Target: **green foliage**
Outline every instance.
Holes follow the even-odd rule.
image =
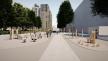
[[[57,17],[57,22],[58,22],[57,26],[58,28],[62,28],[66,27],[66,25],[72,22],[74,17],[73,8],[72,10],[71,5],[69,1],[64,1],[61,5],[59,9],[59,11]]]
[[[31,10],[27,8],[25,8],[21,5],[17,3],[15,3],[14,6],[15,6],[14,11],[15,9],[15,15],[16,19],[15,22],[16,20],[16,25],[20,26],[21,27],[34,27],[32,26],[39,27],[40,29],[41,25],[41,21],[40,17],[35,17],[35,12],[34,12]]]
[[[41,23],[42,25],[41,20],[41,19],[38,15],[36,18],[35,13],[36,12],[33,12],[32,10],[28,12],[28,17],[30,22],[28,23],[31,23],[31,26],[35,26],[36,27],[41,28]]]
[[[9,34],[10,32],[5,30],[4,32],[4,30],[0,30],[0,35]]]
[[[36,27],[41,28],[42,26],[41,18],[39,17],[40,16],[36,17],[36,24],[35,22]]]
[[[10,19],[11,20],[7,21],[7,26],[10,27],[17,27],[21,26],[21,22],[25,20],[26,20],[24,16],[25,16],[25,12],[23,6],[22,5],[18,3],[14,3],[14,5],[12,7]]]
[[[28,12],[28,18],[29,24],[30,26],[34,26],[35,19],[36,17],[35,18],[35,13],[31,10],[29,11]]]
[[[91,5],[92,3],[92,11],[94,15],[107,16],[108,16],[108,0],[90,0],[92,1]]]
[[[27,8],[23,7],[24,6],[18,3],[13,3],[15,4],[11,5],[12,4],[12,0],[2,0],[4,1],[0,1],[0,23],[1,21],[0,26],[1,28],[10,27],[31,27],[35,26],[40,28],[41,26],[41,21],[40,17],[35,17],[35,12],[34,12],[31,10]]]
[[[27,21],[26,20],[26,11],[24,7],[20,4],[18,3],[14,3],[13,7],[14,11],[15,21],[14,19],[15,23],[15,24],[18,28],[18,26],[22,26],[23,22]]]
[[[12,0],[0,0],[0,28],[2,28],[6,27],[6,22],[12,19],[10,19],[12,9],[12,5],[10,4],[12,4]]]

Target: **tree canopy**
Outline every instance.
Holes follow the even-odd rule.
[[[12,0],[0,0],[0,28],[2,28],[6,27],[6,22],[12,19],[9,18],[11,17],[12,7]]]
[[[38,16],[36,18],[36,22],[34,22],[36,27],[41,28],[42,26],[41,18]]]
[[[92,3],[92,11],[94,15],[107,16],[108,16],[108,0],[90,0],[92,1],[91,5]]]
[[[18,3],[14,3],[12,6],[12,0],[1,0],[0,3],[0,20],[1,24],[0,22],[0,28],[9,27],[34,27],[32,26],[39,27],[40,29],[41,25],[41,21],[40,17],[36,17],[35,14],[36,13],[31,10],[27,8],[23,7],[24,6]]]
[[[65,28],[67,24],[71,23],[72,22],[74,17],[74,13],[70,3],[69,1],[64,1],[60,6],[59,11],[57,15],[57,20],[58,24],[57,25],[58,28]]]

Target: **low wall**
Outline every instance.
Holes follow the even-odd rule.
[[[99,35],[102,35],[105,36],[103,35],[107,36],[108,34],[108,26],[99,26]]]
[[[99,39],[103,40],[108,41],[108,35],[106,36],[98,36],[98,40]]]

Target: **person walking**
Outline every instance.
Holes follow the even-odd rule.
[[[52,30],[49,30],[50,38],[52,34]]]
[[[49,32],[47,31],[46,31],[47,39],[49,36],[48,37]]]

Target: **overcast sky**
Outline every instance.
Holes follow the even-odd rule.
[[[40,5],[41,4],[49,4],[50,9],[52,13],[52,20],[53,24],[51,25],[56,26],[57,24],[57,19],[56,18],[60,5],[64,0],[14,0],[14,2],[17,2],[28,8],[33,9],[31,8],[35,5],[34,4]],[[75,11],[75,10],[79,5],[82,1],[83,0],[70,0],[70,2],[74,11]]]

